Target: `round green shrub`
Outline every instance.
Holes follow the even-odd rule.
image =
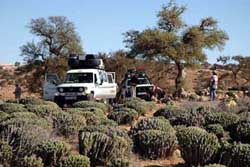
[[[4,140],[8,142],[13,148],[13,150],[14,154],[18,157],[23,157],[32,153],[38,144],[42,143],[41,142],[49,137],[51,131],[51,127],[46,120],[38,117],[33,113],[27,112],[15,112],[17,113],[12,113],[5,119],[1,122],[0,123],[0,137]]]
[[[88,157],[81,155],[69,155],[68,157],[63,159],[58,163],[58,167],[90,167],[90,162]]]
[[[120,125],[122,124],[126,124],[130,123],[130,124],[138,117],[138,113],[133,109],[125,108],[118,108],[120,109],[116,109],[108,114],[108,118],[115,121]]]
[[[241,120],[237,123],[231,126],[230,131],[230,136],[231,136],[233,140],[242,142],[243,143],[249,143],[250,145],[250,120],[248,119],[244,120]]]
[[[160,117],[154,117],[150,118],[147,118],[143,119],[138,122],[132,127],[129,133],[129,134],[133,136],[137,134],[139,131],[148,130],[158,130],[168,132],[170,131],[173,132],[175,131],[172,127],[168,120],[164,118]]]
[[[104,133],[96,132],[88,132],[80,131],[79,136],[79,148],[80,154],[85,155],[89,157],[91,162],[91,165],[107,165],[107,163],[115,159],[127,157],[131,152],[131,148],[132,148],[131,144],[126,138],[118,136],[119,135],[108,135]]]
[[[75,103],[74,102],[73,107],[78,108],[92,108],[90,107],[98,108],[104,111],[105,112],[107,112],[109,110],[109,106],[105,104],[100,102],[90,101],[80,101]]]
[[[0,122],[6,118],[7,116],[8,118],[8,114],[4,112],[0,111]]]
[[[43,105],[45,104],[38,105],[28,104],[30,105],[26,105],[26,107],[28,111],[36,114],[41,117],[49,117],[53,115],[55,113],[60,112],[62,111],[60,107],[51,105]]]
[[[210,164],[208,165],[203,166],[205,167],[227,167],[225,165],[217,164]]]
[[[221,154],[222,158],[221,159],[222,164],[226,165],[228,167],[240,167],[238,166],[246,167],[250,167],[250,144],[232,143],[234,144],[230,144],[224,145],[223,146]]]
[[[13,156],[12,148],[8,143],[1,140],[0,141],[0,164],[3,164],[1,165],[8,167],[6,166],[10,166],[11,160]]]
[[[101,124],[101,119],[96,115],[92,112],[88,111],[89,112],[80,112],[80,114],[84,117],[85,117],[86,120],[86,124],[89,125],[97,125]]]
[[[78,133],[78,131],[85,126],[86,126],[86,122],[85,117],[78,113],[77,113],[59,112],[58,112],[54,118],[53,121],[54,128],[57,130],[57,134],[62,135],[68,137],[71,135],[79,134]]]
[[[223,128],[222,125],[218,124],[209,124],[211,125],[207,125],[206,128],[207,132],[212,133],[214,133],[218,138],[222,138],[224,136],[224,132],[225,133]]]
[[[62,158],[68,154],[69,150],[69,148],[67,144],[61,141],[53,140],[49,140],[45,141],[39,145],[38,146],[36,150],[36,154],[40,157],[42,158],[43,162],[46,166],[56,165]]]
[[[112,161],[108,163],[107,167],[129,167],[130,163],[131,162],[127,159],[114,159],[116,160],[112,160]]]
[[[152,102],[147,102],[139,98],[132,98],[134,99],[130,99],[126,101],[125,100],[124,106],[128,108],[131,108],[137,111],[139,115],[144,115],[147,111],[151,111],[155,106],[156,105]]]
[[[26,112],[27,110],[24,105],[15,103],[4,103],[0,105],[0,111],[2,111],[6,113],[21,112]]]
[[[32,156],[25,156],[21,163],[21,166],[24,167],[44,167],[44,165],[41,158],[34,155],[30,155]]]
[[[162,116],[169,120],[172,125],[178,125],[195,126],[203,126],[205,122],[205,120],[204,116],[206,113],[202,107],[197,107],[195,106],[191,108],[183,108],[171,106],[167,106],[167,107],[160,109],[154,113],[154,116],[159,117],[157,116]]]
[[[139,154],[145,158],[153,159],[164,158],[165,158],[171,155],[176,148],[177,144],[177,139],[175,133],[171,132],[172,131],[168,132],[156,130],[145,130],[143,131],[139,131],[137,137],[139,139],[135,140],[137,141],[135,144],[137,153],[138,151],[139,153]]]
[[[211,112],[207,114],[205,118],[207,126],[209,124],[221,124],[225,130],[228,130],[230,126],[238,122],[240,118],[238,115],[232,113],[224,112]]]
[[[100,118],[102,118],[106,117],[104,111],[102,109],[94,107],[90,107],[86,108],[70,108],[65,111],[72,113],[77,113],[75,112],[80,113],[87,112],[91,112]]]
[[[45,102],[41,99],[34,97],[24,97],[26,98],[22,98],[20,101],[20,103],[25,105],[29,104],[34,105],[40,105],[44,103]]]
[[[177,128],[177,136],[179,144],[181,148],[181,153],[183,158],[188,165],[192,166],[192,165],[196,166],[200,165],[204,165],[210,162],[215,154],[216,154],[220,146],[217,138],[214,134],[206,132],[205,130],[197,127],[189,127],[185,128],[183,127],[181,128]]]

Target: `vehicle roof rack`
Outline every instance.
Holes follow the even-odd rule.
[[[104,64],[102,59],[97,58],[97,55],[91,54],[70,54],[68,60],[68,65],[70,68],[71,69],[104,69]]]

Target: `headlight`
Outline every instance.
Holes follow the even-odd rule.
[[[62,92],[65,90],[63,88],[59,88],[59,92],[63,93]]]
[[[79,88],[79,91],[82,92],[84,91],[84,88]]]

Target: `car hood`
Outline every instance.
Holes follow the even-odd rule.
[[[94,83],[63,83],[57,86],[58,87],[87,87],[94,86]]]

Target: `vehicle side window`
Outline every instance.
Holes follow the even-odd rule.
[[[108,81],[109,83],[113,83],[113,78],[112,74],[108,74]]]
[[[98,75],[94,74],[94,80],[95,84],[98,84],[97,76]]]

